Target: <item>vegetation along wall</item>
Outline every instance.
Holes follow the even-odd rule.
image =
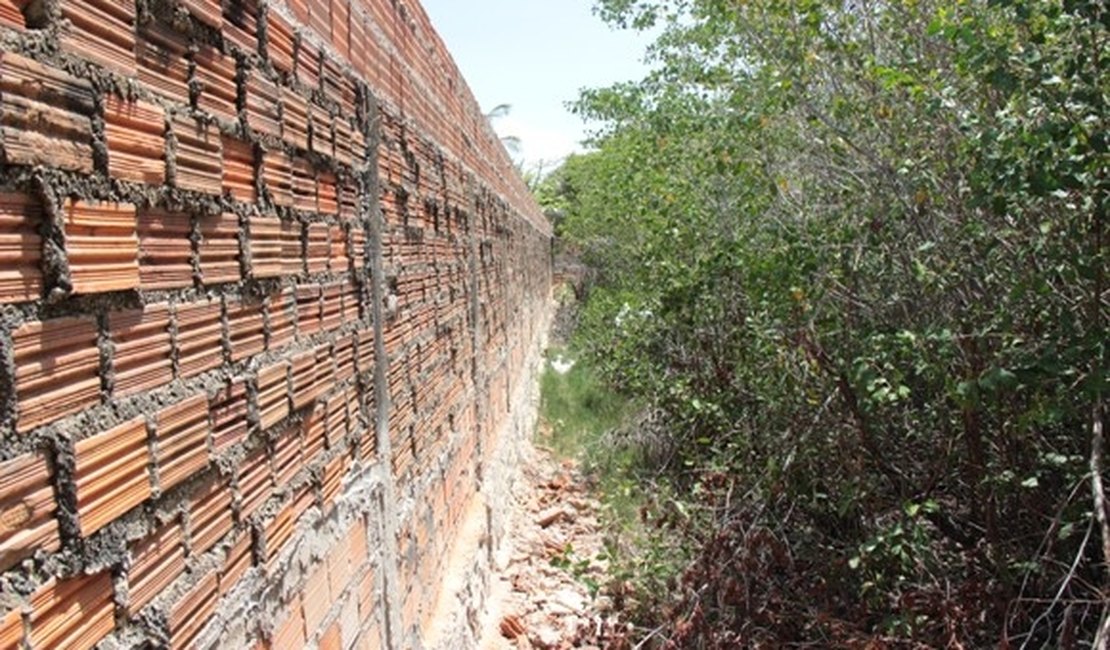
[[[533,405],[531,380],[548,317],[550,232],[421,7],[413,0],[0,0],[0,569],[0,648],[235,647],[403,648],[457,641],[480,606],[483,569],[503,525],[495,504],[511,473],[513,442],[526,431]]]

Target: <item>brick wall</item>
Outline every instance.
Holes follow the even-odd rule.
[[[512,446],[531,417],[532,375],[549,316],[550,232],[421,7],[406,0],[0,0],[0,608],[0,648],[123,647],[403,648],[422,645],[456,595],[443,593],[454,556],[471,556],[460,531],[494,526]],[[490,555],[493,531],[478,544]]]

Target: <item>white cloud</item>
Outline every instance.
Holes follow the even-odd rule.
[[[542,162],[545,167],[550,167],[570,154],[582,150],[576,139],[579,135],[534,125],[516,115],[511,114],[493,120],[495,131],[502,137],[514,136],[520,140],[520,153],[510,152],[513,157],[523,160],[525,169],[535,168]]]

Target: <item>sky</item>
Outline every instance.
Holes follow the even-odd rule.
[[[501,136],[515,136],[520,140],[525,169],[537,169],[541,162],[549,169],[567,154],[580,150],[588,127],[566,107],[566,102],[576,99],[581,88],[606,86],[619,81],[638,80],[648,72],[642,61],[649,38],[634,32],[612,29],[591,13],[594,0],[420,0],[485,112],[503,103],[511,106],[508,116],[494,119],[494,127]]]

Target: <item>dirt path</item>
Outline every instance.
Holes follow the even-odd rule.
[[[514,509],[512,535],[502,560],[500,575],[495,579],[491,599],[493,607],[479,647],[483,650],[589,648],[601,648],[598,635],[608,617],[608,599],[593,594],[606,582],[607,563],[603,558],[603,537],[598,520],[600,505],[589,493],[586,480],[572,461],[559,461],[546,449],[535,447],[528,452],[522,476],[509,507]]]

